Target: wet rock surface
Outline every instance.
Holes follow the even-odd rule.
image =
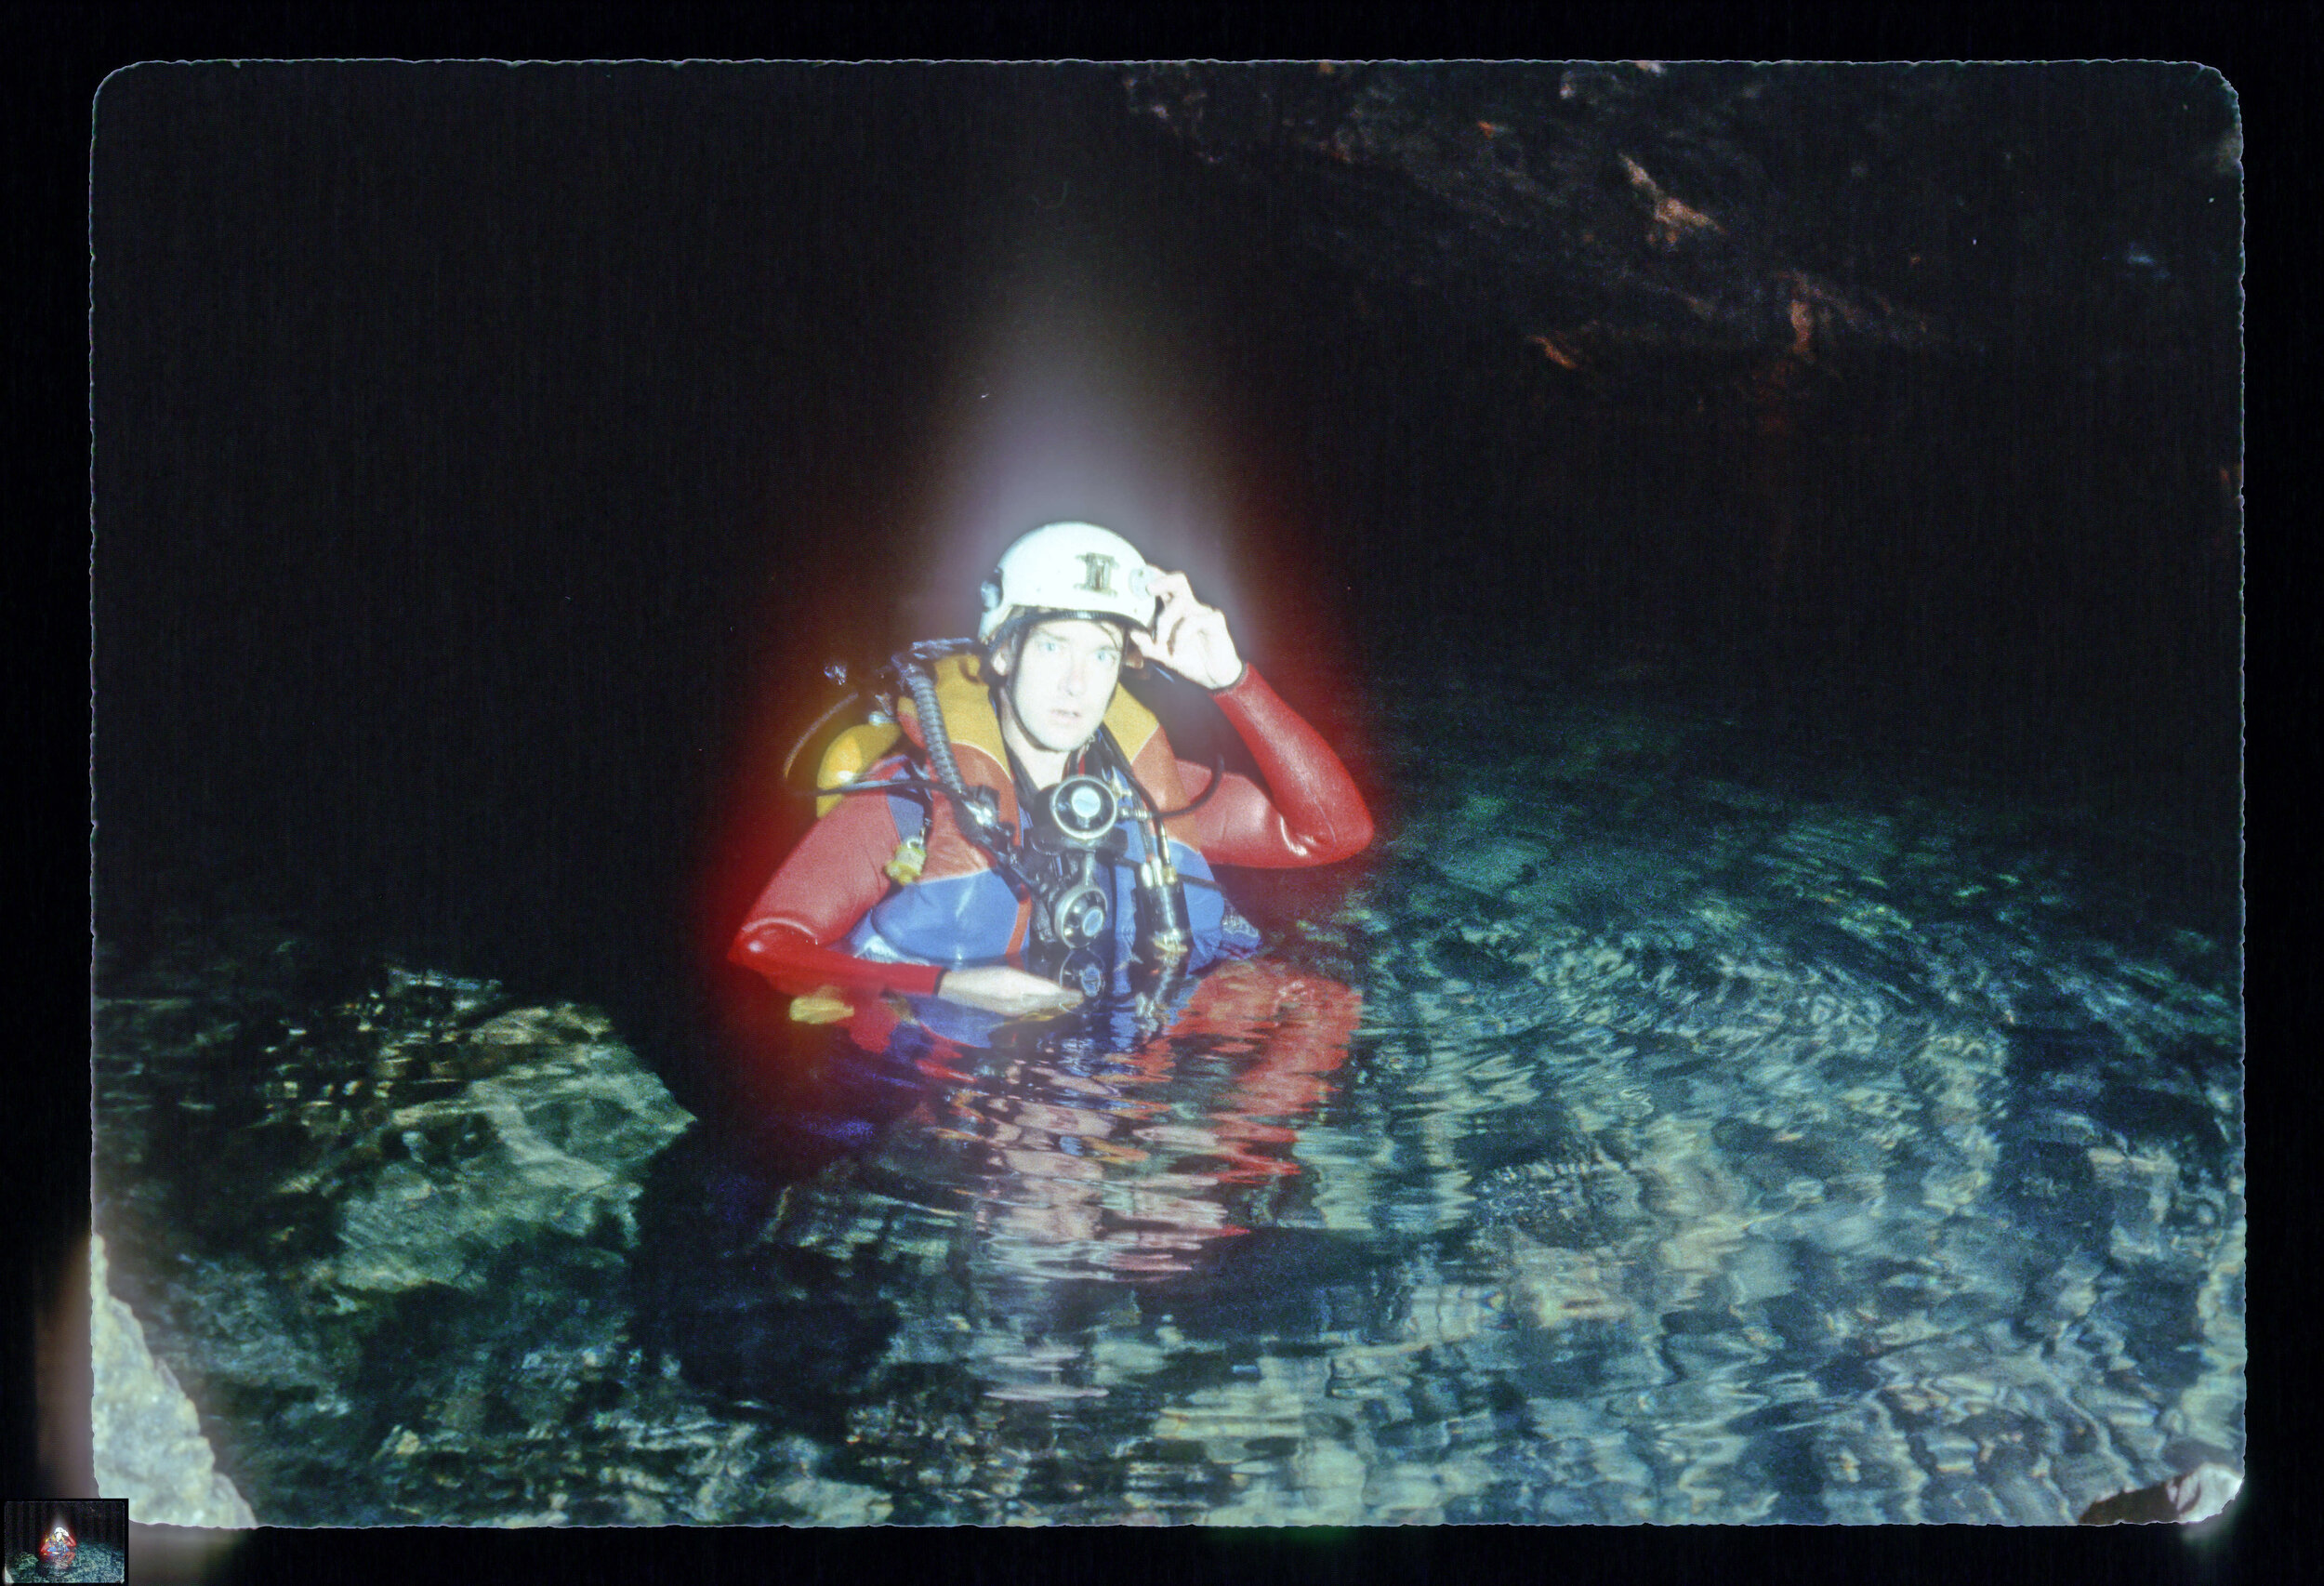
[[[1310,246],[1386,295],[1413,289],[1530,340],[1548,364],[1615,390],[1641,388],[1670,351],[1731,356],[1815,345],[1842,356],[1883,349],[1982,350],[2016,342],[2034,323],[2087,326],[2109,366],[2138,357],[2139,331],[2232,299],[2237,232],[2226,223],[2190,232],[2155,177],[2233,196],[2241,148],[2231,96],[2198,68],[2162,66],[1872,69],[1635,61],[1580,63],[1142,65],[1121,74],[1129,111],[1233,178],[1283,192],[1282,222]],[[2037,194],[2014,174],[2039,168],[2077,175]],[[2043,103],[2070,77],[2079,112],[2060,118]],[[1998,209],[1981,210],[1965,195],[1996,174]],[[2157,355],[2178,360],[2198,351],[2182,341]]]
[[[110,1292],[104,1241],[101,1236],[91,1239],[92,1434],[94,1466],[100,1495],[126,1500],[141,1523],[211,1527],[249,1527],[257,1523],[248,1506],[231,1482],[216,1469],[214,1452],[201,1430],[199,1416],[167,1366],[153,1359],[135,1315]],[[93,1579],[120,1579],[118,1556],[112,1557],[113,1574],[77,1577]]]
[[[2135,1492],[2116,1495],[2093,1505],[2079,1519],[2084,1525],[2173,1523],[2199,1525],[2220,1515],[2232,1506],[2243,1484],[2239,1474],[2208,1461],[2183,1474]]]
[[[761,1459],[748,1436],[698,1434],[690,1400],[636,1374],[625,1275],[644,1168],[691,1120],[588,1010],[513,1006],[495,985],[395,969],[318,983],[315,950],[289,931],[241,919],[185,937],[99,998],[97,1221],[112,1249],[112,1286],[146,1318],[155,1355],[192,1395],[220,1464],[269,1524],[608,1522],[666,1515],[701,1486],[651,1469],[699,1457]]]

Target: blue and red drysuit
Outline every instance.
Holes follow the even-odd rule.
[[[957,826],[947,798],[901,792],[851,794],[818,821],[781,866],[742,924],[728,955],[787,990],[821,983],[931,996],[946,969],[1001,963],[1022,968],[1031,910]],[[1210,862],[1257,868],[1323,865],[1351,856],[1370,843],[1373,823],[1345,767],[1318,734],[1247,667],[1243,678],[1212,695],[1256,760],[1266,786],[1232,772],[1200,806],[1163,823],[1174,864],[1186,879],[1189,920],[1195,942],[1189,967],[1253,951],[1259,944],[1211,883]],[[1004,826],[1020,826],[1014,781],[978,662],[954,655],[934,667],[946,735],[964,782],[993,790]],[[1210,769],[1177,760],[1157,720],[1118,687],[1105,719],[1140,784],[1164,811],[1183,809],[1208,788]],[[860,782],[924,774],[925,738],[908,700],[899,709],[899,725],[918,753],[892,756],[867,769]],[[1117,930],[1130,932],[1135,908],[1116,906]],[[1116,867],[1121,904],[1128,904],[1129,865]],[[1142,836],[1132,834],[1130,864],[1141,858]]]

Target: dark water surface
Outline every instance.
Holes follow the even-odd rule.
[[[2244,1209],[2237,901],[2171,879],[2217,872],[2215,839],[2015,791],[1789,756],[1715,718],[1553,689],[1544,679],[1433,687],[1380,705],[1374,776],[1403,800],[1368,869],[1331,879],[1233,878],[1276,945],[1261,959],[1217,971],[1170,1034],[1138,1046],[1005,1032],[993,1045],[908,1003],[798,1024],[764,1058],[759,1114],[640,1134],[644,1187],[621,1218],[545,1216],[538,1233],[350,1288],[359,1217],[210,1217],[167,1259],[285,1320],[238,1330],[323,1341],[236,1365],[214,1314],[172,1300],[158,1233],[172,1206],[246,1189],[290,1160],[287,1143],[237,1157],[126,1126],[127,1096],[155,1072],[236,1087],[177,1041],[121,1018],[99,1030],[99,1219],[161,1353],[179,1363],[221,1459],[265,1523],[2065,1522],[2099,1499],[2215,1460],[2240,1468],[2244,1430]],[[244,1100],[158,1088],[182,1108],[223,1108],[218,1127],[288,1137]],[[494,988],[429,992],[452,1042]]]

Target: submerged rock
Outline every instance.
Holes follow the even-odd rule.
[[[340,1252],[332,1268],[338,1283],[358,1289],[395,1291],[432,1282],[472,1288],[491,1253],[549,1231],[630,1247],[637,1241],[633,1209],[645,1164],[693,1121],[625,1049],[601,1039],[602,1030],[569,1013],[535,1009],[503,1014],[475,1031],[478,1045],[518,1049],[506,1067],[450,1096],[397,1109],[373,1131],[385,1164],[372,1183],[348,1196],[339,1211]]]
[[[1500,894],[1532,878],[1547,855],[1544,846],[1535,841],[1487,839],[1482,841],[1446,845],[1432,859],[1436,868],[1451,880],[1484,894]]]
[[[217,1476],[242,1517],[179,1524],[293,1524],[611,1522],[631,1514],[604,1474],[668,1421],[699,1417],[690,1397],[614,1376],[630,1355],[627,1272],[638,1237],[634,1208],[652,1160],[693,1121],[598,1013],[580,1006],[516,1007],[497,985],[390,967],[325,985],[297,974],[297,941],[220,928],[164,956],[159,968],[102,990],[97,1011],[97,1222],[109,1239],[119,1315],[99,1321],[100,1428],[108,1348],[122,1361],[116,1382],[165,1381],[176,1399],[141,1386],[118,1401],[119,1481],[179,1484],[178,1513],[229,1513],[193,1490]]]

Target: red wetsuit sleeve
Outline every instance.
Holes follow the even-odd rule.
[[[1267,784],[1264,788],[1239,773],[1227,773],[1217,792],[1195,813],[1200,850],[1213,863],[1258,867],[1288,867],[1325,864],[1350,857],[1370,844],[1374,829],[1369,813],[1344,766],[1324,739],[1247,666],[1243,679],[1212,695],[1251,751]],[[1208,768],[1181,763],[1182,778],[1192,792],[1199,793],[1208,782]]]
[[[845,798],[805,834],[767,885],[740,929],[729,953],[730,960],[759,971],[786,991],[811,989],[816,983],[875,987],[931,996],[944,971],[938,966],[879,963],[834,950],[828,945],[843,938],[889,889],[887,870],[900,839],[885,795],[865,794]]]

